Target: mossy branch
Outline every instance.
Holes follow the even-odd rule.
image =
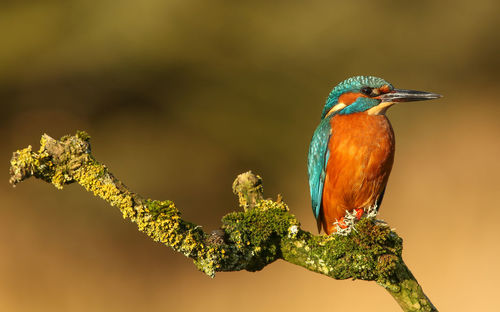
[[[385,224],[379,223],[372,219],[362,219],[356,226],[356,230],[347,236],[318,236],[302,230],[298,221],[289,211],[288,206],[279,199],[275,201],[263,198],[262,178],[249,172],[238,176],[233,185],[233,192],[238,195],[242,211],[231,213],[223,217],[221,229],[206,234],[200,227],[181,218],[181,214],[172,201],[163,201],[146,199],[132,192],[91,155],[89,134],[78,132],[73,136],[66,136],[57,141],[46,134],[41,137],[40,151],[34,152],[30,146],[14,153],[11,162],[10,183],[14,185],[32,176],[53,184],[57,188],[62,189],[64,185],[76,182],[95,195],[120,209],[124,217],[137,224],[140,231],[194,260],[195,265],[202,271],[212,277],[219,271],[236,271],[241,270],[256,271],[277,260],[281,259],[336,279],[358,279],[374,281],[386,289],[400,305],[404,311],[437,311],[403,261],[402,256],[402,239]]]

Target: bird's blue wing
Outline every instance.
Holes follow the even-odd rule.
[[[329,156],[328,144],[331,134],[331,130],[330,121],[333,115],[323,118],[314,133],[310,144],[308,158],[308,170],[310,191],[312,203],[312,208],[314,214],[317,220],[320,214],[323,189],[326,173],[326,168]]]

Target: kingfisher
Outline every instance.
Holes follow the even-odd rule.
[[[411,90],[395,89],[393,85],[383,79],[371,76],[356,76],[347,79],[335,86],[329,95],[323,109],[320,122],[314,133],[310,144],[308,158],[308,171],[312,208],[320,233],[322,228],[328,234],[338,232],[349,227],[349,220],[358,220],[369,211],[376,214],[382,201],[394,160],[395,146],[394,132],[388,119],[385,115],[389,107],[400,102],[420,101],[439,98],[442,96],[435,93]]]

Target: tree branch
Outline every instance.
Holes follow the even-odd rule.
[[[386,225],[371,219],[361,219],[349,236],[334,235],[318,236],[302,230],[298,221],[289,211],[288,206],[279,199],[275,201],[263,198],[262,178],[249,172],[239,175],[233,184],[233,192],[238,195],[242,211],[231,213],[223,217],[221,229],[208,234],[198,226],[182,219],[181,214],[172,201],[163,201],[146,199],[132,192],[109,172],[106,166],[94,159],[90,150],[90,137],[83,131],[73,136],[66,136],[57,141],[44,133],[41,139],[39,152],[33,152],[31,146],[14,153],[11,162],[10,183],[14,185],[32,176],[53,184],[57,188],[62,189],[64,185],[76,182],[95,195],[120,209],[124,217],[137,224],[140,231],[194,260],[195,265],[202,271],[212,277],[219,271],[236,271],[240,270],[257,271],[276,260],[281,259],[336,279],[358,279],[375,281],[389,292],[405,311],[437,311],[403,261],[402,256],[402,239]]]

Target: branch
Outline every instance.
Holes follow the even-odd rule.
[[[281,259],[335,279],[359,279],[373,281],[385,288],[401,306],[404,311],[437,311],[403,261],[402,256],[402,239],[385,224],[366,218],[359,221],[354,231],[348,236],[333,235],[327,236],[317,236],[301,229],[298,220],[290,213],[287,205],[279,198],[275,201],[263,198],[262,178],[249,172],[239,175],[233,185],[233,192],[238,195],[242,211],[231,213],[223,217],[221,229],[206,234],[200,227],[181,218],[181,214],[172,201],[163,201],[147,199],[131,191],[90,154],[90,136],[83,131],[73,136],[66,136],[57,141],[44,133],[41,139],[39,152],[34,152],[30,146],[14,153],[11,162],[10,183],[14,185],[32,176],[53,184],[57,188],[62,189],[64,185],[76,182],[95,195],[121,210],[123,217],[137,224],[138,228],[153,239],[166,245],[192,259],[198,268],[212,278],[216,272],[241,270],[256,271],[277,260]]]

